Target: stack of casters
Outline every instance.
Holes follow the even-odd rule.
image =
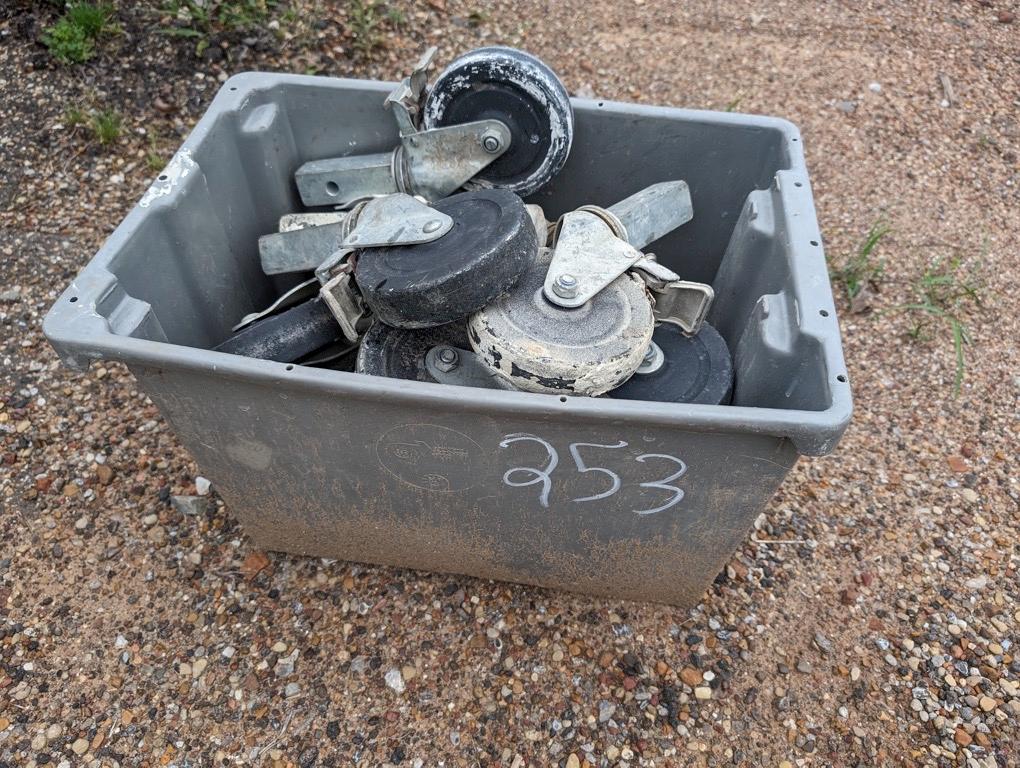
[[[718,405],[728,401],[734,378],[727,343],[704,319],[713,297],[710,286],[685,281],[640,249],[692,218],[689,190],[683,181],[667,181],[650,187],[611,207],[583,206],[549,225],[541,208],[522,201],[551,180],[566,163],[573,135],[573,115],[567,92],[555,74],[539,59],[509,47],[477,48],[454,61],[429,89],[426,72],[435,49],[430,50],[386,101],[400,128],[400,145],[388,153],[317,160],[299,168],[295,178],[304,205],[320,211],[284,215],[278,232],[259,239],[262,267],[270,276],[304,271],[306,278],[267,309],[244,318],[217,351],[409,380],[543,393]]]

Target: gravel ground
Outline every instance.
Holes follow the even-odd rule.
[[[727,3],[431,1],[378,15],[378,40],[332,3],[277,10],[260,33],[214,28],[198,56],[196,39],[157,31],[181,23],[128,2],[117,14],[121,29],[86,66],[59,67],[35,40],[54,19],[53,5],[13,2],[0,9],[0,397],[0,654],[0,765],[567,765],[1018,765],[1020,737],[1018,445],[1020,224],[1020,27],[1014,2]],[[885,266],[853,308],[840,298],[843,333],[857,408],[854,422],[834,456],[800,463],[701,603],[690,611],[593,599],[470,579],[255,552],[213,489],[207,497],[195,465],[124,368],[112,364],[78,377],[62,369],[39,329],[47,307],[134,203],[229,73],[256,68],[393,78],[428,41],[440,44],[442,60],[475,45],[505,41],[545,56],[574,92],[613,99],[782,115],[802,127],[829,262],[843,267],[876,221],[892,228],[874,252]],[[909,333],[919,313],[896,308],[918,300],[918,279],[958,263],[958,275],[974,274],[980,301],[962,300],[957,312],[970,334],[962,387],[954,396],[955,360],[950,326],[939,319],[915,340]],[[107,147],[74,120],[73,107],[122,114],[123,135]]]

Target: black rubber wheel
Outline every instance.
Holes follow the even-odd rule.
[[[453,228],[445,235],[429,243],[364,249],[359,253],[355,270],[356,282],[366,302],[379,320],[392,326],[404,328],[421,328],[438,326],[466,317],[511,288],[535,258],[538,248],[536,231],[522,200],[512,192],[494,189],[461,193],[437,202],[434,207],[454,219]]]
[[[280,362],[295,362],[341,337],[342,331],[337,321],[323,301],[316,297],[283,311],[265,318],[245,327],[215,347],[215,351]]]
[[[497,187],[511,190],[522,196],[530,195],[550,181],[564,165],[569,154],[573,136],[573,115],[568,93],[554,72],[535,56],[510,47],[492,46],[473,50],[456,59],[440,74],[427,98],[424,111],[424,126],[430,129],[489,119],[500,120],[510,129],[511,144],[508,150],[467,184],[468,188]]]
[[[358,353],[355,371],[369,375],[425,382],[436,382],[427,369],[426,356],[429,350],[440,345],[451,346],[466,350],[471,350],[464,322],[452,323],[437,327],[422,329],[411,329],[395,328],[376,322],[363,337]]]
[[[665,355],[661,367],[650,373],[637,372],[626,382],[607,395],[612,398],[663,402],[719,405],[729,401],[733,383],[733,368],[729,350],[724,339],[712,326],[704,323],[698,334],[692,337],[685,334],[675,325],[663,322],[654,330],[653,339]]]

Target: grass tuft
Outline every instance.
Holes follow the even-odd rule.
[[[346,13],[348,35],[352,41],[351,46],[357,54],[365,58],[371,58],[374,53],[385,44],[383,33],[385,26],[398,31],[408,24],[406,13],[401,9],[388,6],[380,0],[349,0]]]
[[[867,287],[876,288],[884,270],[884,263],[875,257],[874,252],[882,239],[892,230],[881,219],[874,224],[854,255],[840,268],[832,271],[832,279],[842,284],[848,300],[853,300]]]
[[[349,4],[347,11],[348,30],[353,40],[352,44],[355,51],[368,58],[382,44],[382,37],[380,27],[383,19],[377,0],[352,0]]]
[[[76,2],[69,6],[55,25],[47,29],[40,39],[55,58],[63,64],[77,64],[86,62],[95,56],[98,41],[105,37],[115,34],[120,30],[113,21],[115,10],[113,6],[107,3]]]
[[[63,115],[63,124],[74,132],[80,129],[85,129],[91,138],[103,146],[108,146],[117,142],[122,135],[123,121],[122,117],[116,110],[109,108],[101,110],[89,109],[76,105],[72,105],[65,108]]]
[[[937,257],[928,266],[923,274],[913,283],[917,301],[903,305],[899,309],[913,314],[913,324],[908,332],[911,338],[918,341],[929,341],[935,339],[938,328],[947,328],[953,345],[955,358],[954,396],[959,394],[965,375],[965,347],[971,343],[970,332],[962,317],[969,307],[980,307],[982,303],[981,293],[983,282],[980,276],[980,263],[968,270],[964,269],[959,256],[948,259]]]
[[[122,131],[122,118],[114,109],[106,109],[92,114],[89,124],[96,139],[101,145],[106,146],[114,143],[120,138]]]
[[[211,38],[218,32],[244,32],[263,28],[270,20],[280,3],[276,0],[165,0],[161,7],[161,12],[172,17],[176,23],[172,26],[161,27],[159,31],[166,35],[196,39],[196,55],[201,56],[202,52],[209,47]]]

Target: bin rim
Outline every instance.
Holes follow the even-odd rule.
[[[537,418],[568,415],[579,423],[616,420],[636,426],[666,426],[693,431],[754,433],[790,439],[799,453],[815,457],[832,452],[850,419],[851,411],[848,398],[833,398],[832,406],[822,411],[809,411],[726,405],[681,404],[582,397],[475,388],[427,382],[406,381],[244,357],[170,343],[119,336],[108,331],[101,334],[75,332],[61,321],[57,307],[47,313],[42,330],[70,368],[85,371],[91,361],[107,360],[157,370],[188,370],[268,386],[277,386],[361,400],[381,398],[429,409],[475,412],[496,418],[509,417]]]

